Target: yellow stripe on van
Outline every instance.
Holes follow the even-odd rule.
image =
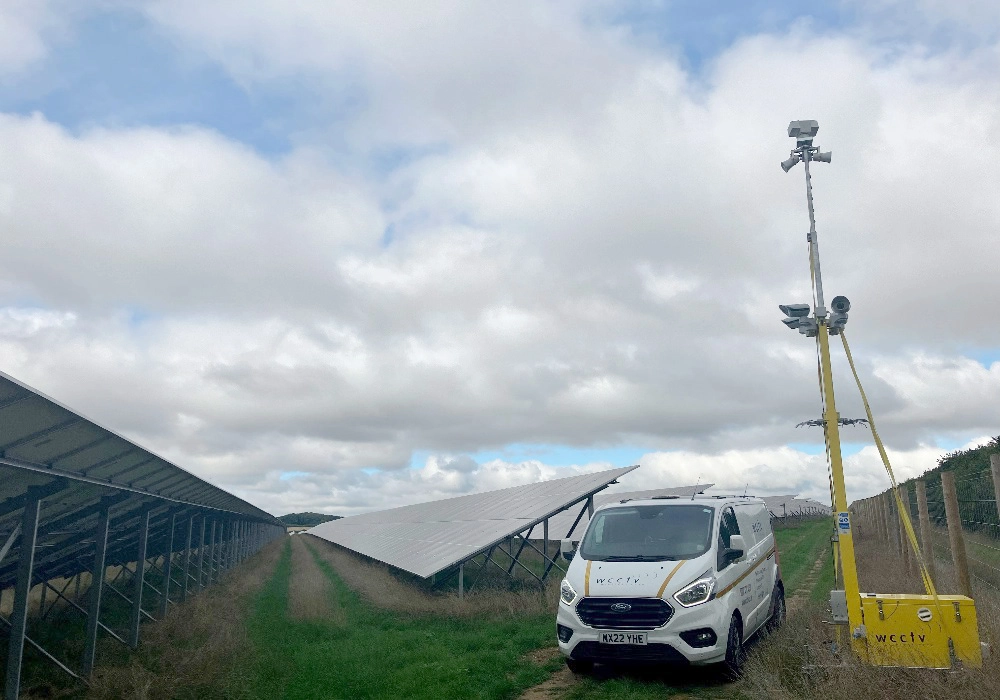
[[[588,560],[585,573],[585,580],[584,595],[589,597],[589,582],[592,560]]]
[[[769,560],[770,556],[775,552],[776,547],[772,547],[765,555],[760,557],[756,564],[755,564],[735,580],[723,589],[715,593],[715,598],[720,598],[723,596],[735,587],[747,577],[757,568],[766,561]]]
[[[676,573],[686,562],[686,560],[681,560],[668,574],[661,585],[657,593],[657,597],[662,597],[665,590],[669,582]]]

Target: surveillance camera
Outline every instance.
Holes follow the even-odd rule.
[[[843,296],[836,296],[831,303],[831,307],[834,312],[838,314],[845,314],[850,311],[851,305],[847,297]]]
[[[801,322],[802,322],[802,318],[796,317],[787,317],[781,321],[789,328],[792,329],[798,328]]]
[[[818,132],[818,122],[815,120],[799,120],[790,122],[788,129],[788,136],[800,139],[810,139],[816,136]]]
[[[786,305],[779,305],[779,309],[787,316],[795,318],[802,318],[808,316],[810,312],[810,308],[809,304],[790,304]]]

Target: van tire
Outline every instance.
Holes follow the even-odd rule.
[[[774,598],[772,606],[772,613],[767,623],[767,631],[770,633],[777,631],[784,623],[787,613],[786,605],[782,587],[779,586],[774,589]]]
[[[569,658],[567,657],[565,661],[567,668],[574,674],[578,675],[591,673],[594,665],[592,661],[588,661]]]
[[[745,652],[743,644],[743,636],[742,625],[738,616],[734,614],[731,621],[727,638],[727,642],[725,658],[723,665],[724,673],[729,680],[737,680],[741,674],[745,658]]]

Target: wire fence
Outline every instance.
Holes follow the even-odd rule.
[[[954,472],[940,472],[929,474],[921,480],[899,486],[900,501],[910,516],[924,558],[940,592],[972,595],[982,602],[1000,611],[1000,510],[997,503],[1000,490],[1000,455],[993,454],[989,468],[955,478]],[[860,526],[859,537],[881,542],[880,551],[894,555],[908,571],[917,574],[917,561],[900,520],[897,500],[889,490],[878,495],[852,504],[853,514]]]

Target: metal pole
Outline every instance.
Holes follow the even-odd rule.
[[[587,506],[588,518],[592,518],[594,511],[594,506],[593,495],[589,495],[587,499]]]
[[[107,540],[108,536],[110,516],[110,506],[105,506],[100,512],[95,537],[95,556],[91,573],[92,578],[89,594],[90,599],[86,629],[85,649],[82,666],[84,676],[89,677],[93,672],[95,660],[97,636],[99,625],[99,616],[105,576]]]
[[[211,526],[209,553],[209,562],[207,584],[211,585],[214,581],[216,577],[215,565],[216,543],[216,530],[217,522],[213,518]]]
[[[185,601],[188,594],[190,575],[191,553],[191,547],[193,531],[194,515],[191,515],[188,519],[186,544],[183,561],[184,561],[183,568],[183,584],[181,590],[181,602]]]
[[[203,590],[204,586],[205,545],[206,525],[206,519],[203,514],[201,518],[200,535],[198,549],[199,562],[198,563],[198,588]]]
[[[26,632],[28,608],[28,596],[30,592],[41,499],[29,490],[22,514],[21,527],[21,535],[18,553],[19,557],[13,607],[10,619],[10,635],[8,647],[5,700],[17,700],[19,694],[21,669]]]
[[[136,552],[136,569],[133,581],[133,594],[130,627],[129,644],[133,649],[137,648],[139,641],[139,632],[142,610],[142,597],[144,586],[144,581],[150,514],[150,510],[145,510],[140,517],[140,526],[137,551]]]
[[[464,599],[464,561],[459,566],[458,587],[459,585],[459,600]]]
[[[169,518],[169,531],[167,539],[166,560],[164,570],[164,575],[165,579],[163,585],[160,608],[160,613],[161,619],[166,617],[169,600],[169,594],[171,579],[173,555],[174,531],[176,524],[176,514],[172,514]]]
[[[816,313],[818,319],[825,316],[825,308],[818,245],[818,238],[815,223],[815,218],[810,169],[811,149],[808,145],[802,148],[802,159],[805,170],[808,212],[810,224],[809,238],[810,248],[810,260],[813,270],[816,298]]]

